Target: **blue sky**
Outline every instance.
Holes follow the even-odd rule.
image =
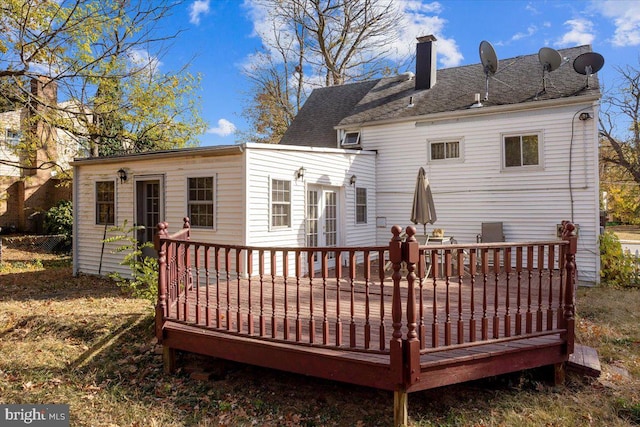
[[[398,51],[407,52],[415,49],[415,37],[432,34],[437,37],[438,68],[479,63],[478,46],[483,39],[492,42],[499,59],[537,53],[540,48],[545,46],[557,49],[588,44],[605,58],[605,66],[598,74],[605,89],[613,87],[616,77],[615,68],[629,65],[640,68],[640,2],[617,0],[583,1],[526,1],[512,0],[490,1],[452,0],[437,2],[414,0],[394,0],[407,19],[399,27]],[[232,144],[239,141],[233,130],[245,130],[247,126],[241,115],[250,85],[240,70],[252,60],[252,55],[262,45],[261,30],[267,22],[263,11],[251,0],[190,0],[179,6],[167,24],[166,31],[183,30],[160,61],[166,71],[177,69],[191,61],[190,71],[202,75],[202,116],[210,124],[207,133],[200,138],[201,145]],[[408,70],[414,71],[412,63]]]

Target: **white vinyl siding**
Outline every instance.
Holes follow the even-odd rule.
[[[390,228],[395,224],[405,227],[412,224],[409,220],[414,189],[419,168],[424,166],[431,185],[438,219],[434,225],[427,225],[427,233],[439,227],[462,243],[474,243],[482,222],[503,221],[507,241],[530,241],[556,238],[556,225],[566,218],[580,224],[577,258],[579,281],[592,283],[598,280],[599,263],[597,246],[599,230],[598,215],[597,130],[592,124],[576,121],[572,139],[572,122],[575,111],[592,106],[597,117],[597,107],[589,103],[571,106],[515,112],[421,123],[411,122],[366,127],[362,128],[363,150],[377,150],[377,179],[375,216],[387,226],[377,228],[377,244],[386,244],[391,237]],[[512,168],[505,174],[502,156],[503,135],[522,135],[538,133],[543,141],[540,147],[540,165],[530,168]],[[463,138],[464,162],[430,161],[429,144],[424,141],[450,141]],[[569,160],[571,164],[571,195],[569,185]]]

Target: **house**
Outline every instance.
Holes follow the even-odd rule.
[[[180,226],[183,217],[189,217],[191,222],[191,237],[198,240],[231,245],[266,246],[299,246],[368,245],[375,234],[375,153],[370,151],[312,147],[300,147],[265,144],[244,144],[227,146],[202,147],[108,157],[77,159],[73,162],[74,189],[74,273],[101,274],[112,272],[128,273],[127,267],[120,265],[122,256],[114,251],[123,243],[114,242],[103,244],[104,238],[116,235],[112,228],[123,224],[145,226],[136,237],[139,242],[151,241],[161,220]]]
[[[54,206],[59,200],[71,200],[71,189],[61,184],[56,168],[29,168],[35,165],[52,162],[64,167],[76,152],[69,153],[68,134],[47,124],[43,121],[37,121],[34,125],[30,123],[33,113],[27,108],[0,113],[0,230],[42,233],[42,212]],[[57,103],[57,92],[56,83],[42,79],[33,79],[30,84],[33,97],[45,100],[45,104],[52,105]],[[26,154],[16,148],[23,136],[31,131],[35,132],[37,138],[41,143],[34,153]]]
[[[595,284],[599,279],[598,234],[599,230],[597,124],[599,92],[598,78],[577,73],[571,65],[576,58],[592,50],[588,45],[558,51],[563,59],[553,71],[546,70],[536,54],[499,61],[496,74],[486,73],[482,64],[435,70],[435,37],[419,38],[416,73],[314,90],[278,145],[247,144],[196,148],[104,158],[76,159],[74,166],[74,272],[79,273],[100,273],[123,270],[113,244],[101,245],[110,225],[143,224],[148,230],[142,241],[150,240],[157,221],[178,225],[186,215],[191,219],[192,239],[223,244],[274,246],[384,245],[389,242],[391,225],[408,226],[417,172],[423,166],[430,180],[438,218],[436,225],[460,243],[475,243],[483,222],[502,221],[507,241],[557,240],[557,227],[564,219],[579,224],[578,281]]]
[[[372,81],[315,89],[279,143],[289,145],[358,149],[376,152],[376,243],[381,244],[389,240],[389,227],[394,224],[408,225],[417,170],[422,166],[427,171],[437,211],[437,222],[429,228],[440,228],[460,242],[475,242],[483,222],[501,221],[506,241],[557,239],[557,225],[564,219],[579,224],[578,281],[586,284],[599,282],[599,195],[597,121],[600,93],[597,77],[579,74],[573,66],[575,59],[591,51],[590,45],[559,50],[557,69],[546,71],[538,54],[500,60],[495,75],[485,73],[482,64],[435,70],[435,37],[428,36],[418,40],[416,72]]]

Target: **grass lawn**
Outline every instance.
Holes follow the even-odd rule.
[[[69,403],[72,426],[386,426],[393,424],[393,393],[181,354],[178,363],[181,368],[176,375],[164,375],[153,335],[152,308],[148,302],[127,297],[111,281],[92,277],[72,277],[69,259],[5,250],[0,268],[0,403]],[[566,386],[555,387],[545,382],[547,372],[531,371],[409,394],[410,426],[640,426],[640,291],[593,288],[578,290],[578,341],[598,350],[604,371],[599,379],[588,379],[569,371]]]

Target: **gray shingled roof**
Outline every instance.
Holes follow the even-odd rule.
[[[337,148],[336,132],[334,128],[345,117],[351,112],[354,107],[376,84],[379,80],[368,81],[316,89],[310,95],[292,123],[283,136],[279,143],[290,145],[328,147]]]
[[[385,120],[413,119],[431,114],[469,109],[474,102],[476,92],[484,99],[486,88],[482,65],[478,64],[437,70],[436,84],[431,89],[415,90],[415,80],[400,76],[388,77],[370,81],[323,88],[314,90],[281,141],[282,144],[336,147],[336,127],[358,127],[367,123]],[[487,107],[587,95],[598,95],[600,91],[597,75],[591,76],[588,89],[586,76],[576,73],[573,68],[573,62],[576,57],[592,50],[589,45],[559,50],[562,57],[569,59],[556,70],[546,74],[546,91],[542,91],[542,67],[536,54],[500,60],[497,73],[489,79],[489,100],[481,102]],[[408,107],[409,97],[413,97],[414,107]]]

